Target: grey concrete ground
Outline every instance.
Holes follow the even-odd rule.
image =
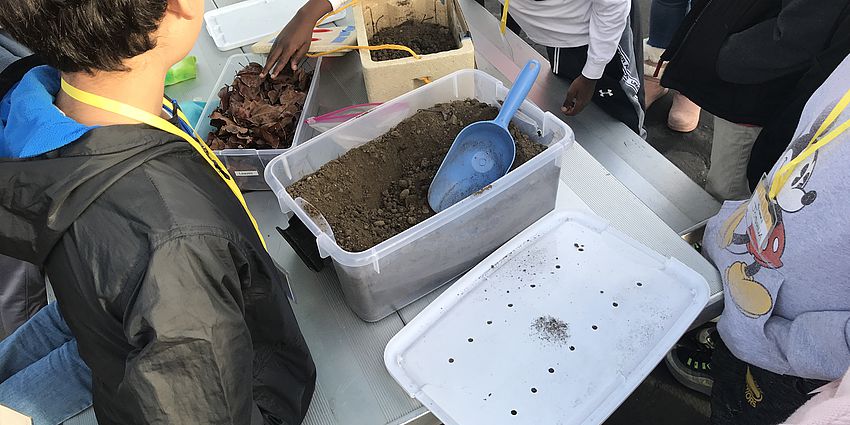
[[[710,406],[708,397],[688,389],[678,384],[662,362],[612,416],[606,421],[605,425],[678,425],[682,424],[697,425],[709,424]],[[685,134],[674,132],[667,127],[666,123],[673,97],[671,93],[653,104],[647,112],[646,123],[649,143],[700,185],[704,185],[709,163],[713,128],[711,115],[703,111],[699,126],[695,131]],[[639,0],[643,35],[648,32],[650,5],[652,0]],[[486,0],[487,7],[495,16],[499,16],[501,10],[496,0]],[[542,53],[545,57],[545,49],[535,46]],[[533,42],[524,37],[528,42],[534,46]],[[600,368],[607,367],[601,363]]]

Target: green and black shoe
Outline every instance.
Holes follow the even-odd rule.
[[[716,337],[716,326],[712,323],[707,326],[699,328],[684,336],[679,342],[666,356],[665,363],[675,379],[688,388],[710,396],[713,383],[711,371],[711,359],[714,347],[711,337]]]

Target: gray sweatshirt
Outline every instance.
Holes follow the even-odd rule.
[[[816,379],[833,380],[841,377],[850,365],[850,129],[797,166],[777,196],[776,226],[768,237],[766,249],[760,249],[754,239],[750,213],[746,212],[749,201],[726,202],[719,213],[709,221],[703,246],[706,254],[720,270],[724,285],[725,308],[718,325],[720,335],[733,353],[741,360],[776,373]],[[794,137],[785,153],[767,177],[768,186],[777,170],[803,150],[826,117],[850,87],[850,55],[807,102]],[[848,107],[824,134],[850,119]]]

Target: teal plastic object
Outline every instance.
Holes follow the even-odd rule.
[[[539,73],[540,65],[537,60],[530,60],[525,66],[509,91],[498,115],[495,120],[473,123],[465,128],[459,133],[443,161],[429,189],[428,198],[429,205],[436,212],[442,211],[499,179],[509,171],[515,158],[515,143],[508,129],[509,123],[527,96]]]
[[[194,56],[188,56],[174,65],[167,71],[165,82],[165,86],[173,85],[185,81],[197,78],[197,58]]]
[[[201,115],[206,104],[206,102],[200,101],[192,101],[190,102],[179,102],[181,109],[188,120],[189,124],[194,128],[196,128],[199,121],[200,121]],[[201,137],[206,138],[206,134],[201,135]]]

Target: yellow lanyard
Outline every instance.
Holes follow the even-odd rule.
[[[509,4],[510,0],[504,0],[502,15],[500,21],[500,33],[505,35],[508,16],[509,8]]]
[[[161,117],[123,103],[78,89],[61,79],[61,88],[72,98],[78,101],[100,109],[105,110],[148,125],[179,137],[189,143],[207,162],[217,173],[230,189],[242,205],[251,221],[263,246],[267,249],[266,244],[257,224],[247,205],[245,200],[235,182],[222,163],[193,130],[194,137],[190,137],[187,133]],[[178,117],[188,128],[192,128],[184,114],[176,108],[174,112]],[[169,108],[173,106],[171,102],[164,98],[163,105]]]
[[[820,137],[835,121],[844,111],[850,104],[850,90],[848,90],[823,122],[804,150],[798,155],[779,169],[772,180],[769,194],[769,198],[775,199],[779,191],[791,176],[793,172],[800,163],[812,155],[821,148],[834,140],[846,130],[850,127],[850,119],[839,125],[822,138]]]

